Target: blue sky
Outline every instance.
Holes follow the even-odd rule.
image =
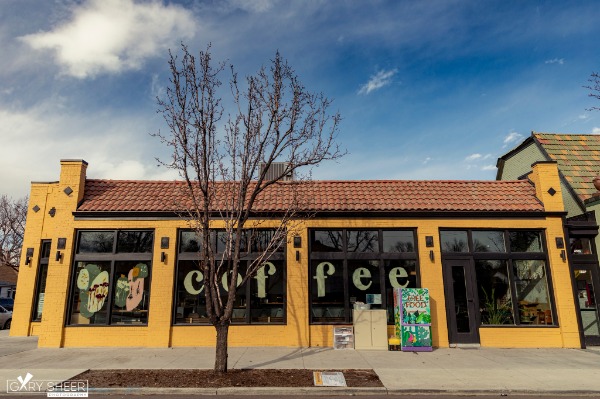
[[[148,134],[164,128],[155,101],[168,83],[167,52],[184,40],[194,52],[212,43],[214,58],[231,62],[241,75],[254,73],[278,51],[287,58],[309,90],[322,92],[334,100],[333,108],[343,115],[338,139],[350,153],[339,162],[323,164],[312,172],[316,179],[494,179],[496,159],[519,143],[533,131],[563,133],[600,133],[600,113],[585,110],[596,104],[583,87],[592,71],[599,71],[600,3],[593,1],[355,1],[225,0],[221,1],[45,0],[1,0],[0,5],[0,157],[2,193],[15,197],[28,194],[30,181],[58,180],[60,158],[82,158],[89,162],[88,177],[120,179],[173,179],[174,175],[156,166],[155,157],[168,157],[168,150]]]

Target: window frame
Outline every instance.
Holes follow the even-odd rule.
[[[244,288],[246,297],[245,320],[242,322],[232,320],[231,325],[240,326],[254,326],[258,325],[271,326],[276,326],[287,325],[287,240],[285,240],[281,247],[270,255],[268,261],[279,261],[283,262],[282,278],[283,280],[282,298],[283,304],[283,314],[281,322],[252,322],[251,310],[252,312],[251,301],[247,299],[251,297],[252,280],[248,279]],[[171,315],[171,325],[179,327],[184,326],[194,327],[211,325],[209,321],[197,323],[177,323],[177,297],[179,289],[178,280],[181,261],[196,261],[201,263],[200,252],[181,252],[182,233],[195,230],[182,228],[177,230],[176,251],[177,252],[173,286],[173,303]],[[240,253],[240,263],[255,260],[264,252],[251,252],[252,248],[252,234],[244,234],[246,251]],[[211,246],[215,251],[218,247],[217,241],[218,237],[217,233],[225,229],[212,229],[209,231]],[[276,230],[267,228],[260,228],[256,229],[245,229],[246,231],[250,230]],[[217,258],[224,253],[216,253]]]
[[[52,240],[48,239],[42,239],[40,245],[38,266],[35,279],[35,283],[34,302],[32,308],[31,318],[31,322],[42,322],[42,314],[38,319],[37,317],[39,300],[39,296],[41,289],[41,278],[44,267],[45,269],[46,279],[44,282],[44,295],[47,279],[49,260],[52,251],[51,250]],[[48,257],[44,257],[44,249],[45,245],[49,245]]]
[[[93,328],[100,327],[147,327],[149,323],[152,274],[154,251],[154,246],[156,238],[155,229],[151,228],[121,228],[117,229],[102,228],[98,229],[76,229],[75,234],[73,257],[71,265],[69,290],[67,312],[64,325],[66,327],[89,327]],[[148,296],[148,315],[146,323],[132,324],[111,324],[113,311],[113,304],[115,277],[115,263],[122,261],[130,261],[149,262],[150,272],[150,280],[147,286]],[[105,304],[107,307],[107,321],[103,324],[70,324],[73,308],[76,282],[77,278],[75,271],[78,262],[110,262],[109,285],[110,289],[108,297]],[[141,231],[152,232],[151,252],[142,252],[120,253],[116,252],[119,235],[120,231]],[[112,252],[92,253],[86,253],[82,254],[78,253],[78,248],[81,232],[101,232],[114,232]]]
[[[510,284],[511,298],[514,324],[503,324],[493,325],[481,323],[481,312],[476,312],[476,321],[479,328],[558,328],[560,327],[557,315],[557,309],[555,299],[552,271],[550,265],[547,242],[546,236],[547,232],[545,228],[505,228],[501,229],[495,228],[446,228],[440,227],[438,231],[438,236],[442,260],[447,259],[469,259],[476,275],[475,260],[506,260],[508,268],[508,276]],[[545,264],[545,268],[549,302],[553,323],[551,324],[522,324],[519,315],[516,280],[514,273],[514,262],[520,260],[542,260]],[[505,248],[505,252],[474,252],[474,248],[472,236],[472,231],[502,231],[504,235]],[[510,245],[510,233],[516,231],[535,231],[540,233],[541,244],[542,248],[542,252],[512,252]],[[441,235],[442,231],[467,231],[468,243],[469,247],[467,252],[442,252]],[[477,293],[477,299],[480,300],[478,292]]]
[[[421,288],[418,236],[416,227],[364,228],[348,228],[332,227],[330,228],[312,228],[308,230],[308,298],[308,311],[309,325],[336,325],[352,323],[352,306],[350,306],[348,261],[355,260],[376,260],[379,264],[380,293],[382,297],[381,309],[386,311],[389,306],[387,302],[385,260],[406,260],[415,262],[416,288]],[[313,321],[313,289],[311,269],[313,261],[330,261],[332,260],[341,261],[343,266],[344,296],[344,321]],[[378,252],[362,252],[348,251],[347,241],[348,237],[348,231],[378,231]],[[414,252],[384,252],[383,231],[409,231],[413,233],[414,247]],[[312,248],[314,232],[321,231],[342,231],[342,252],[313,252]],[[389,320],[388,314],[388,325],[394,325]]]

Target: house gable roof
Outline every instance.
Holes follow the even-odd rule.
[[[536,199],[534,186],[529,181],[463,181],[369,180],[367,181],[314,181],[301,183],[285,182],[271,186],[259,197],[255,209],[259,213],[284,211],[291,198],[294,184],[298,189],[299,197],[304,198],[302,210],[309,212],[413,212],[425,211],[446,212],[544,212],[543,205]],[[84,197],[77,210],[86,214],[119,212],[120,213],[143,213],[176,212],[184,210],[187,202],[184,182],[96,180],[86,180]]]
[[[593,178],[600,175],[600,135],[555,134],[541,133],[533,132],[532,136],[546,153],[550,160],[557,161],[559,169],[564,178],[569,185],[582,202],[591,197],[597,192],[592,183]]]

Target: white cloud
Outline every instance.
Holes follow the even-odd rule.
[[[483,155],[479,153],[475,153],[465,157],[464,161],[467,162],[481,161],[489,159],[492,155],[488,153],[488,154]]]
[[[156,0],[146,3],[139,3],[132,0],[92,0],[73,9],[72,19],[47,32],[41,32],[21,37],[28,45],[37,50],[54,50],[56,62],[64,69],[64,73],[79,78],[91,77],[101,73],[116,73],[126,70],[139,69],[147,58],[161,54],[164,50],[177,43],[180,39],[192,37],[195,31],[195,23],[191,13],[180,7],[171,5],[166,6]]]
[[[555,59],[550,59],[545,61],[545,64],[556,64],[563,65],[564,63],[564,58],[553,58]]]
[[[592,134],[600,134],[600,127],[594,127],[592,130]]]
[[[486,165],[482,167],[481,170],[485,171],[496,170],[496,166],[494,165]]]
[[[431,162],[431,157],[426,157],[422,163],[422,164],[426,165],[425,164],[429,163],[430,160]]]
[[[465,161],[470,162],[477,160],[483,157],[482,156],[482,155],[478,153],[475,153],[470,155],[465,158]]]
[[[154,156],[160,156],[159,151],[164,150],[159,143],[148,136],[147,132],[152,131],[157,127],[151,125],[156,122],[145,115],[118,116],[99,111],[93,113],[77,114],[68,109],[60,99],[49,99],[46,103],[31,109],[17,111],[0,108],[0,136],[4,140],[0,150],[0,168],[3,172],[2,193],[16,198],[28,194],[30,181],[56,181],[59,176],[59,159],[84,159],[89,162],[88,176],[92,178],[133,179],[162,179],[171,180],[178,177],[169,170],[155,167]]]
[[[374,75],[372,75],[367,83],[362,86],[358,92],[358,94],[368,94],[371,92],[379,89],[390,84],[392,81],[393,76],[397,73],[397,69],[393,69],[387,71],[383,70]]]
[[[505,136],[505,137],[503,141],[504,145],[502,146],[505,147],[510,144],[517,142],[523,139],[524,136],[516,132],[512,131]]]
[[[589,118],[590,116],[587,114],[580,114],[578,117],[578,119],[583,120],[585,120]]]

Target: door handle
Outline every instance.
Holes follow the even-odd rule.
[[[472,303],[473,301],[473,299],[467,299],[469,300],[467,301]]]

